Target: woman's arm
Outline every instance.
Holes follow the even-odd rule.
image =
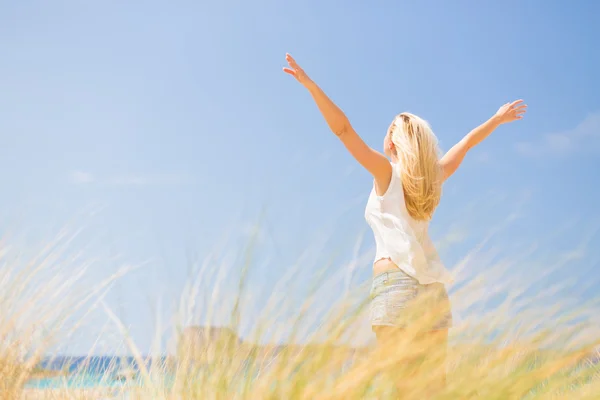
[[[458,143],[454,146],[441,158],[440,162],[443,172],[444,180],[451,176],[455,172],[462,162],[467,152],[473,147],[481,142],[486,138],[497,128],[502,124],[522,119],[527,107],[526,105],[522,104],[523,100],[518,100],[511,103],[504,104],[497,112],[494,116],[470,132]]]
[[[391,165],[385,156],[371,148],[366,144],[354,130],[348,118],[343,112],[322,90],[317,84],[313,82],[299,66],[289,54],[285,56],[289,64],[290,68],[284,68],[285,72],[293,76],[308,90],[332,132],[339,138],[353,157],[366,169],[372,174],[376,181],[379,189],[387,188],[391,177]]]

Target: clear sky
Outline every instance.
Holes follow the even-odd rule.
[[[162,296],[165,304],[178,296],[188,276],[190,260],[204,259],[224,235],[233,235],[224,253],[230,256],[248,236],[253,223],[261,219],[258,261],[251,281],[268,292],[307,248],[328,238],[316,258],[300,270],[298,280],[308,280],[316,274],[319,257],[341,254],[331,268],[341,268],[362,233],[365,255],[355,272],[358,281],[368,279],[372,240],[362,214],[372,182],[331,134],[307,93],[282,69],[288,51],[347,114],[356,129],[370,145],[379,149],[392,117],[403,110],[415,113],[430,121],[444,151],[508,101],[523,98],[530,107],[525,120],[503,127],[469,155],[457,174],[448,181],[431,229],[446,264],[452,269],[492,228],[503,227],[489,242],[507,258],[520,247],[537,246],[533,256],[542,267],[566,256],[569,261],[555,280],[571,274],[584,283],[598,282],[599,241],[593,230],[600,224],[598,178],[600,163],[600,34],[598,2],[518,1],[390,1],[386,2],[328,1],[285,2],[260,0],[199,2],[113,1],[4,1],[0,3],[0,183],[3,189],[0,212],[4,236],[18,231],[28,252],[68,223],[81,223],[86,233],[78,244],[98,260],[90,272],[95,279],[111,274],[123,262],[146,265],[121,280],[119,296],[111,291],[106,301],[115,308],[119,298],[134,337],[144,349],[152,338],[148,299]],[[86,352],[97,335],[99,316],[87,331],[68,345],[69,352]]]

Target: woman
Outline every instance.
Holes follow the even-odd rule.
[[[452,316],[445,285],[452,281],[449,273],[442,264],[428,234],[428,224],[440,200],[442,183],[456,171],[468,151],[483,140],[502,124],[521,119],[527,109],[521,100],[505,104],[487,121],[469,133],[442,157],[438,157],[437,139],[426,121],[410,113],[402,113],[394,118],[384,138],[384,155],[369,147],[354,130],[347,117],[304,72],[289,54],[285,56],[289,66],[283,70],[291,75],[309,91],[330,128],[352,155],[374,177],[374,184],[366,206],[365,217],[373,231],[376,244],[376,255],[373,266],[374,276],[372,286],[371,323],[379,344],[387,350],[393,344],[410,341],[406,349],[421,351],[417,355],[423,362],[417,372],[430,379],[429,387],[442,387],[445,383],[445,353],[448,331],[452,324]],[[431,372],[434,367],[441,372],[436,376]]]

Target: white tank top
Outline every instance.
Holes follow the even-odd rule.
[[[442,283],[447,284],[453,281],[452,276],[442,263],[428,233],[429,221],[418,221],[411,217],[406,208],[403,189],[398,166],[392,162],[392,176],[386,193],[382,196],[378,196],[373,185],[365,210],[365,217],[374,234],[376,246],[375,262],[382,259],[389,259],[407,274],[415,278],[421,284]]]

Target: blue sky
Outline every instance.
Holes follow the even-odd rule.
[[[121,280],[122,302],[134,337],[143,348],[149,344],[147,298],[176,298],[186,280],[190,257],[203,259],[225,234],[231,236],[229,256],[243,243],[262,211],[259,259],[251,281],[269,293],[285,271],[314,241],[329,240],[315,260],[338,251],[341,265],[361,233],[367,257],[356,271],[358,281],[369,278],[369,249],[373,242],[362,216],[371,181],[329,131],[309,96],[293,79],[282,72],[285,53],[290,52],[318,84],[344,109],[356,129],[370,145],[380,149],[386,128],[395,114],[407,110],[428,119],[446,150],[505,102],[522,97],[530,107],[525,120],[501,128],[469,155],[457,174],[446,184],[444,198],[430,229],[449,268],[453,267],[491,228],[518,217],[489,242],[510,252],[537,243],[536,257],[542,265],[574,252],[575,256],[555,279],[571,273],[585,282],[597,281],[598,240],[593,232],[599,221],[597,175],[600,164],[600,55],[597,50],[600,28],[592,23],[600,10],[598,2],[517,1],[491,2],[302,2],[120,2],[0,2],[0,136],[1,221],[5,235],[20,232],[27,252],[66,224],[82,223],[86,233],[80,241],[98,261],[91,273],[95,277],[105,276],[124,262],[148,264]],[[99,318],[68,350],[84,353],[93,340]],[[312,260],[297,279],[308,280],[317,271]]]

